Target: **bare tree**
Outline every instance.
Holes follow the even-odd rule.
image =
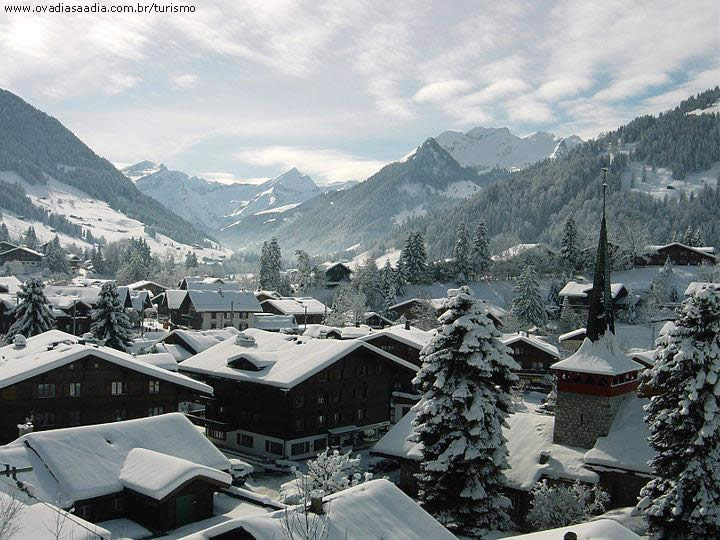
[[[281,526],[283,535],[287,540],[329,540],[329,526],[330,520],[329,503],[322,504],[324,493],[320,490],[312,490],[310,480],[307,476],[300,474],[296,472],[297,491],[302,495],[298,506],[285,508]]]
[[[16,535],[20,529],[17,519],[19,513],[25,505],[19,500],[9,495],[0,493],[0,540],[8,540]]]

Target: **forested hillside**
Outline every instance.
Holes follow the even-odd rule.
[[[153,227],[157,231],[183,243],[201,243],[206,238],[204,234],[151,198],[142,194],[131,181],[116,169],[111,163],[97,155],[58,121],[28,104],[16,95],[0,89],[0,171],[14,171],[29,183],[46,183],[49,175],[61,182],[82,190],[91,196],[107,202],[112,208]]]
[[[644,162],[649,167],[668,166],[679,179],[690,173],[705,170],[720,158],[720,114],[688,114],[720,100],[720,88],[716,87],[684,102],[674,110],[655,117],[644,116],[612,132],[577,146],[561,159],[542,161],[524,170],[512,173],[505,181],[493,184],[463,204],[410,219],[376,244],[377,249],[401,246],[411,230],[421,231],[428,243],[430,256],[437,258],[451,255],[457,223],[485,220],[490,236],[495,236],[496,246],[504,248],[519,242],[545,242],[558,245],[564,222],[571,213],[579,224],[597,224],[600,208],[601,168],[608,167],[610,223],[611,234],[620,237],[624,231],[644,231],[652,242],[670,242],[674,233],[700,228],[708,245],[720,246],[720,194],[715,183],[705,185],[699,195],[672,191],[663,199],[654,199],[644,194],[630,191],[620,180],[629,162]]]

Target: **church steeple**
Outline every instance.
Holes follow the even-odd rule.
[[[606,209],[606,195],[607,185],[606,178],[608,169],[603,167],[602,171],[603,185],[603,194],[602,218],[594,272],[593,286],[590,299],[587,327],[587,337],[595,343],[608,330],[614,334],[615,330],[612,298],[608,247],[607,238]]]

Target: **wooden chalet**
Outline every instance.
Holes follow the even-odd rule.
[[[663,266],[668,258],[675,266],[700,265],[715,265],[717,261],[714,247],[694,247],[676,242],[665,245],[648,246],[642,256],[637,259],[636,264],[641,265],[654,266]]]
[[[2,253],[16,248],[20,246],[16,245],[6,241],[0,241],[0,253]]]
[[[328,447],[348,449],[376,440],[390,426],[394,392],[414,393],[411,381],[418,368],[414,365],[371,345],[358,340],[333,340],[291,336],[250,329],[178,364],[180,372],[197,378],[214,387],[214,397],[206,400],[205,417],[193,419],[207,428],[208,437],[219,446],[268,459],[289,458],[298,459],[312,456]]]
[[[41,502],[51,502],[64,509],[72,508],[75,516],[94,523],[117,519],[130,520],[158,535],[185,525],[214,517],[213,496],[218,490],[230,488],[232,465],[182,414],[174,413],[133,420],[26,434],[14,442],[0,447],[0,460],[21,470],[17,479],[32,484],[35,498]]]
[[[340,262],[336,262],[334,263],[325,263],[322,267],[324,271],[324,276],[325,280],[328,285],[336,285],[342,282],[350,281],[353,271],[346,263]]]
[[[322,323],[327,313],[331,311],[327,306],[315,298],[309,297],[280,297],[267,299],[260,303],[263,312],[279,315],[293,316],[298,325],[318,324]]]
[[[243,290],[239,283],[230,281],[215,277],[185,277],[178,285],[178,289],[183,290],[195,290],[218,291],[218,290],[229,291],[233,290],[238,291]]]
[[[212,395],[212,388],[188,377],[159,368],[131,355],[107,347],[95,345],[58,330],[51,330],[42,334],[26,339],[22,336],[16,337],[14,344],[0,348],[0,354],[5,360],[0,366],[0,403],[4,412],[0,418],[0,442],[8,442],[17,438],[19,425],[30,421],[37,431],[138,418],[176,411],[180,402],[193,400],[199,395]]]
[[[175,326],[179,326],[187,323],[182,316],[180,309],[187,295],[187,290],[169,289],[152,299],[152,303],[157,306],[158,318],[163,321],[166,321]]]
[[[32,249],[23,246],[19,246],[0,253],[0,266],[8,263],[15,262],[22,264],[26,272],[30,272],[35,270],[42,266],[43,262],[45,256],[41,253]]]
[[[262,313],[263,309],[252,292],[240,290],[199,290],[189,289],[178,309],[180,319],[185,326],[198,330],[219,329],[230,326],[243,330],[254,326],[254,313]]]
[[[152,281],[144,280],[129,284],[127,286],[131,292],[134,291],[150,291],[152,298],[156,297],[164,292],[170,288]]]
[[[364,314],[362,320],[363,324],[370,326],[370,328],[379,329],[394,325],[393,321],[387,318],[376,312],[371,311]]]
[[[561,358],[558,348],[537,336],[530,335],[524,332],[509,334],[504,334],[500,341],[506,345],[512,350],[511,354],[513,358],[520,366],[520,370],[516,372],[520,379],[532,385],[550,389],[552,385],[554,377],[550,367]]]
[[[593,284],[588,282],[578,281],[569,281],[559,293],[561,299],[567,298],[570,307],[577,311],[586,311],[590,303],[593,289]],[[614,310],[623,309],[627,304],[635,299],[630,297],[629,290],[621,283],[612,283],[610,287]]]
[[[61,331],[81,336],[90,331],[91,325],[91,313],[97,306],[101,289],[100,287],[92,286],[83,287],[77,286],[47,286],[44,291],[53,310],[56,320],[56,328]]]

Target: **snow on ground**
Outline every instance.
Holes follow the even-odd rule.
[[[109,531],[113,540],[139,540],[152,537],[153,533],[140,525],[128,519],[123,518],[119,518],[98,523],[99,526]]]
[[[88,229],[95,238],[104,237],[108,241],[116,241],[133,237],[144,237],[153,252],[160,255],[171,249],[177,257],[184,257],[187,252],[194,251],[199,259],[203,257],[216,258],[229,255],[232,251],[219,247],[218,249],[198,248],[176,242],[168,237],[160,234],[153,238],[146,234],[144,224],[111,208],[106,202],[94,199],[83,191],[51,179],[47,185],[37,185],[28,183],[14,172],[0,171],[0,179],[21,184],[32,202],[39,207],[44,207],[76,224]],[[52,239],[56,233],[51,231],[49,226],[27,220],[20,220],[9,212],[5,210],[3,219],[12,235],[18,235],[29,226],[33,225],[39,238],[44,242]],[[62,245],[75,244],[83,248],[91,246],[82,240],[58,233]]]
[[[688,114],[696,115],[705,114],[720,114],[720,100],[714,103],[709,107],[705,109],[696,109],[687,113]]]
[[[643,515],[637,513],[634,507],[624,507],[611,510],[595,518],[595,520],[604,519],[611,519],[621,524],[636,534],[641,535],[645,535],[647,531],[647,523]]]
[[[720,172],[720,162],[715,162],[708,171],[690,174],[682,180],[673,179],[672,170],[666,168],[658,167],[654,173],[650,166],[646,166],[647,182],[643,184],[642,180],[643,163],[632,163],[623,174],[622,183],[624,188],[645,193],[657,199],[662,199],[666,196],[677,198],[682,191],[688,194],[692,192],[699,193],[706,184],[716,188],[718,176]],[[631,180],[633,173],[635,177],[634,187],[631,187]],[[672,189],[667,188],[672,185]]]
[[[382,268],[385,264],[386,260],[390,260],[391,265],[394,267],[396,266],[401,254],[401,249],[394,249],[386,251],[386,253],[374,259],[378,268]],[[371,251],[365,251],[354,257],[351,261],[347,263],[347,266],[354,270],[365,263],[365,262],[371,255]],[[352,248],[354,248],[360,245],[358,244]]]
[[[392,222],[399,225],[403,223],[409,219],[415,217],[421,217],[427,214],[427,211],[424,204],[421,204],[411,209],[407,209],[400,212],[392,217]]]
[[[463,199],[468,198],[479,192],[481,188],[474,182],[467,180],[462,180],[451,183],[445,190],[439,191],[437,193],[448,198]]]
[[[302,203],[294,203],[272,208],[267,209],[256,213],[253,215],[259,215],[277,213],[283,213],[296,207]]]

